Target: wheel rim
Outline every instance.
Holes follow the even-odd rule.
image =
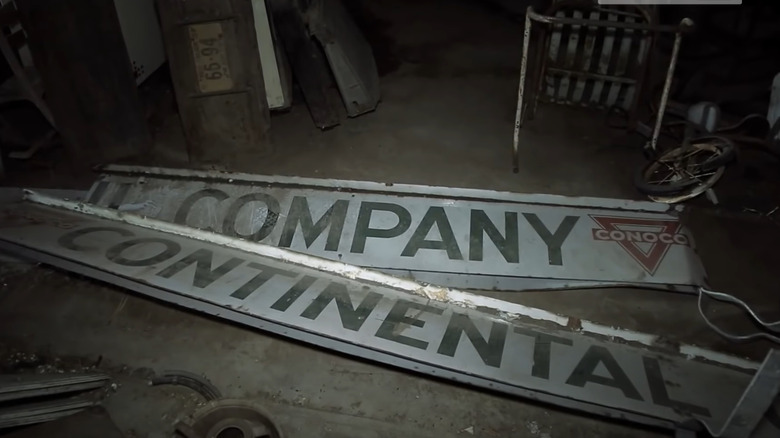
[[[707,185],[717,175],[721,167],[713,168],[708,165],[722,153],[720,148],[710,143],[698,143],[687,147],[670,150],[653,162],[644,172],[644,179],[647,184],[659,186],[674,186],[683,189],[693,186]]]
[[[671,196],[649,195],[648,197],[655,202],[671,204],[681,202],[698,196],[705,192],[717,182],[725,171],[724,167],[721,167],[716,170],[714,175],[708,179],[706,183],[694,186],[675,195]]]
[[[692,144],[688,147],[674,149],[664,154],[648,167],[644,174],[645,180],[648,184],[665,185],[663,184],[679,186],[682,190],[672,195],[652,195],[648,197],[654,201],[666,203],[677,203],[700,195],[714,185],[720,178],[725,171],[725,166],[712,167],[712,162],[722,154],[722,150],[715,144],[709,142]]]

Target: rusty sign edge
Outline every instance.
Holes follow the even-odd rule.
[[[101,173],[125,176],[144,176],[181,179],[191,178],[208,181],[216,181],[228,183],[243,182],[254,184],[278,184],[294,186],[374,192],[393,195],[405,195],[422,194],[427,196],[448,197],[455,197],[464,199],[529,204],[583,207],[657,213],[680,214],[685,208],[681,205],[672,205],[636,200],[543,194],[529,194],[473,188],[460,188],[402,183],[386,183],[370,181],[331,179],[275,175],[263,175],[235,172],[118,165],[106,165],[95,169]]]

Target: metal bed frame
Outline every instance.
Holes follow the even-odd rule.
[[[537,14],[530,6],[526,12],[519,88],[514,130],[513,153],[513,172],[519,171],[519,132],[526,118],[533,120],[541,97],[553,103],[577,106],[604,108],[619,107],[626,111],[628,117],[627,130],[636,126],[637,108],[643,93],[650,57],[656,35],[660,33],[674,33],[675,38],[654,128],[647,148],[655,150],[669,94],[683,34],[693,29],[693,21],[685,17],[677,26],[657,25],[653,11],[645,7],[631,6],[620,9],[603,8],[588,0],[562,0],[554,4],[545,15]],[[530,54],[532,37],[536,40],[534,55]]]

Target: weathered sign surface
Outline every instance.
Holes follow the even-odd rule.
[[[141,215],[380,270],[446,286],[508,290],[573,287],[635,285],[677,289],[704,284],[705,275],[689,233],[674,214],[640,210],[648,204],[625,201],[582,199],[587,205],[554,205],[561,197],[524,196],[478,190],[466,190],[408,186],[387,186],[369,183],[184,171],[131,170],[118,172],[110,167],[107,174],[93,186],[89,201],[98,205],[133,212]]]
[[[143,226],[72,211],[25,203],[0,207],[0,247],[49,263],[127,287],[145,294],[325,347],[413,370],[604,415],[615,416],[665,427],[692,418],[725,419],[750,380],[750,375],[728,368],[564,330],[544,329],[530,323],[429,298],[393,287],[391,283],[371,283],[318,269],[257,254],[263,246],[204,232],[191,239],[185,226],[177,233],[157,231],[154,220]],[[209,240],[208,235],[240,243],[232,248]],[[358,238],[347,239],[362,245],[369,239]]]

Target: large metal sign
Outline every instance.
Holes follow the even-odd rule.
[[[706,278],[690,234],[676,215],[660,211],[653,204],[626,201],[514,195],[480,190],[466,190],[278,177],[265,177],[224,173],[112,167],[93,188],[88,201],[98,205],[128,211],[149,217],[273,245],[446,286],[508,290],[597,286],[640,285],[675,289],[704,284]]]
[[[75,204],[70,208],[86,210],[91,214],[25,203],[2,206],[0,210],[0,247],[48,263],[120,285],[148,295],[324,347],[421,372],[599,414],[668,427],[693,418],[723,422],[750,381],[750,375],[734,369],[568,331],[540,326],[500,314],[458,306],[393,286],[402,281],[381,275],[369,283],[348,266],[274,248],[277,253],[269,253],[266,246],[145,219],[126,219],[130,216]]]

